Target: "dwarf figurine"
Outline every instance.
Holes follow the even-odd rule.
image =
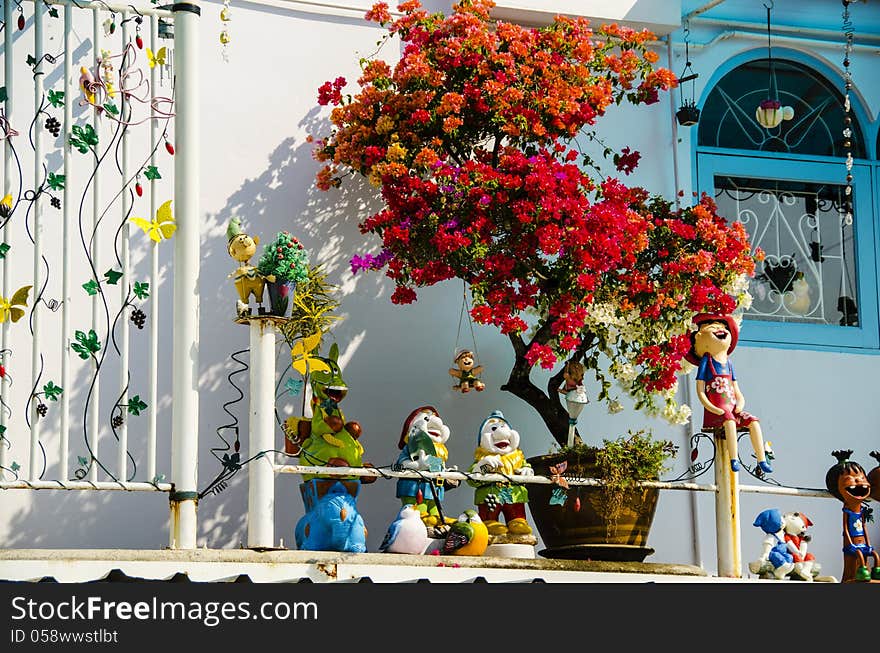
[[[450,428],[443,423],[437,410],[431,406],[423,406],[412,411],[404,422],[398,445],[401,451],[396,464],[403,469],[435,472],[444,471],[448,455],[446,443],[450,435]],[[441,524],[440,504],[444,497],[445,490],[458,486],[459,482],[455,480],[400,478],[397,482],[396,495],[404,505],[412,505],[418,510],[425,525],[431,527]],[[445,518],[447,523],[455,522],[455,518]]]
[[[698,367],[696,386],[698,398],[704,407],[703,429],[723,428],[733,473],[740,470],[737,437],[737,429],[748,428],[758,468],[765,473],[772,473],[772,468],[766,456],[761,428],[758,418],[744,411],[745,399],[738,385],[730,356],[736,347],[739,331],[738,325],[731,315],[709,314],[697,314],[693,320],[697,329],[691,333],[691,347],[684,359]]]
[[[825,481],[827,490],[834,496],[843,502],[843,543],[844,565],[841,582],[863,581],[880,581],[880,556],[871,545],[865,523],[869,511],[864,504],[871,494],[871,486],[868,481],[865,471],[859,463],[850,459],[853,450],[839,450],[831,452],[838,462],[827,471]],[[868,569],[868,558],[873,558],[873,569]]]
[[[469,472],[498,473],[531,476],[535,473],[519,448],[520,434],[511,427],[500,411],[494,411],[482,422],[478,435],[478,445]],[[467,481],[476,488],[474,502],[477,507],[479,516],[486,526],[490,535],[516,534],[521,535],[531,534],[532,530],[527,521],[525,508],[528,500],[528,491],[526,485],[513,485],[507,482],[493,482]],[[501,514],[505,517],[506,525],[497,520]]]
[[[235,216],[230,219],[227,229],[228,251],[230,256],[239,263],[239,267],[233,272],[229,274],[227,278],[234,278],[234,283],[239,296],[236,313],[238,317],[246,317],[250,315],[249,300],[252,294],[258,306],[258,314],[263,316],[267,312],[262,304],[265,285],[266,281],[275,282],[275,275],[262,275],[255,266],[249,264],[249,260],[254,256],[260,238],[256,236],[252,237],[242,231],[239,217]]]
[[[467,349],[459,349],[456,353],[454,361],[457,366],[456,368],[450,368],[449,374],[458,379],[458,383],[452,387],[462,393],[468,393],[472,388],[479,392],[485,390],[485,384],[480,381],[477,377],[482,373],[484,367],[476,365],[473,352]]]

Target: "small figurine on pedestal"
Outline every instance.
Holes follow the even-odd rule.
[[[732,472],[738,472],[740,468],[738,452],[737,429],[748,428],[758,468],[764,473],[772,473],[772,468],[766,457],[762,432],[758,418],[744,411],[745,399],[737,382],[730,356],[736,347],[739,331],[737,323],[731,315],[699,314],[692,319],[697,329],[691,333],[692,347],[684,359],[698,367],[696,386],[698,398],[704,407],[703,429],[714,429],[722,427],[727,444]]]
[[[263,306],[263,295],[266,281],[274,282],[274,275],[262,275],[255,266],[249,264],[249,260],[254,256],[259,237],[252,237],[242,231],[239,217],[235,216],[230,219],[227,227],[228,253],[240,265],[235,271],[229,274],[227,278],[233,278],[235,287],[239,296],[237,303],[236,316],[240,318],[251,316],[249,301],[252,294],[258,307],[258,315],[266,315],[266,310]]]
[[[485,384],[479,380],[478,376],[482,373],[484,367],[476,365],[474,353],[468,349],[459,349],[456,353],[454,361],[457,367],[449,369],[449,374],[459,380],[458,383],[452,387],[462,393],[468,393],[472,388],[478,392],[485,390]]]
[[[448,458],[448,451],[446,445],[450,435],[450,429],[443,422],[435,408],[431,406],[423,406],[413,410],[404,422],[398,445],[401,451],[396,464],[404,469],[437,472],[446,470],[445,464]],[[413,505],[419,512],[426,526],[433,527],[441,524],[440,504],[444,497],[445,490],[458,486],[458,480],[399,478],[396,485],[396,495],[403,503]],[[445,518],[446,523],[453,523],[455,518]]]
[[[831,452],[838,462],[827,471],[825,481],[826,487],[831,494],[843,502],[843,542],[844,566],[841,582],[861,582],[880,581],[880,557],[871,545],[865,523],[869,509],[864,505],[871,493],[871,488],[864,470],[859,463],[850,459],[853,450],[839,450]],[[873,570],[868,568],[868,558],[873,559]]]
[[[500,411],[494,411],[482,422],[478,436],[478,445],[474,455],[475,460],[468,471],[475,472],[530,476],[535,474],[519,448],[520,436],[509,424]],[[492,482],[468,481],[476,488],[474,502],[478,509],[479,516],[486,526],[490,535],[501,535],[509,533],[517,535],[531,535],[532,530],[526,519],[526,504],[528,500],[528,491],[526,485],[517,485],[506,482]],[[506,526],[498,520],[501,513],[505,516]]]
[[[432,541],[427,528],[421,518],[421,514],[415,505],[406,504],[400,510],[395,520],[391,523],[379,548],[379,552],[388,553],[421,554],[425,553]]]
[[[589,401],[583,382],[585,368],[583,364],[574,360],[569,360],[563,369],[563,384],[558,388],[558,392],[564,396],[569,417],[568,446],[574,446],[575,428],[578,418],[584,407]]]

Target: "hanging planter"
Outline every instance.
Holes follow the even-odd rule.
[[[695,106],[691,101],[685,101],[676,113],[676,118],[679,124],[683,126],[692,126],[698,123],[700,115],[700,109]]]
[[[773,3],[765,6],[767,13],[768,57],[768,71],[769,75],[768,92],[768,98],[759,103],[755,114],[757,122],[766,129],[772,129],[780,125],[783,120],[791,120],[794,116],[794,109],[789,106],[783,106],[778,97],[778,90],[772,56],[770,15]]]

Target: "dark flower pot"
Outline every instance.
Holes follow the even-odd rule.
[[[677,111],[676,116],[678,123],[683,126],[692,126],[698,123],[700,115],[700,109],[692,105],[684,105]]]
[[[291,297],[295,286],[295,282],[288,281],[280,282],[270,282],[266,281],[266,287],[270,303],[269,314],[281,317],[288,317],[291,305],[290,298]]]
[[[641,562],[655,550],[646,546],[648,536],[657,506],[659,490],[652,488],[635,488],[626,492],[623,504],[615,520],[610,518],[607,499],[601,487],[571,485],[565,505],[550,505],[550,499],[555,485],[535,485],[529,487],[529,509],[546,549],[538,552],[542,557],[553,558]],[[585,460],[575,461],[570,459],[563,477],[597,478],[599,474],[593,463]],[[527,459],[537,475],[551,477],[549,467],[566,459],[563,454],[548,454]]]

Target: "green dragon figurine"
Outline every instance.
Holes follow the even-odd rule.
[[[310,376],[312,417],[291,417],[286,421],[285,430],[289,439],[293,441],[302,462],[309,465],[352,467],[371,466],[362,462],[364,450],[360,442],[361,426],[357,421],[347,421],[339,406],[347,394],[348,387],[343,378],[337,361],[339,353],[338,345],[334,342],[327,357],[316,357],[327,366],[327,370],[311,371]],[[304,474],[302,479],[306,482],[313,478],[333,478],[328,476]],[[361,477],[362,482],[368,483],[376,480],[376,476]]]

